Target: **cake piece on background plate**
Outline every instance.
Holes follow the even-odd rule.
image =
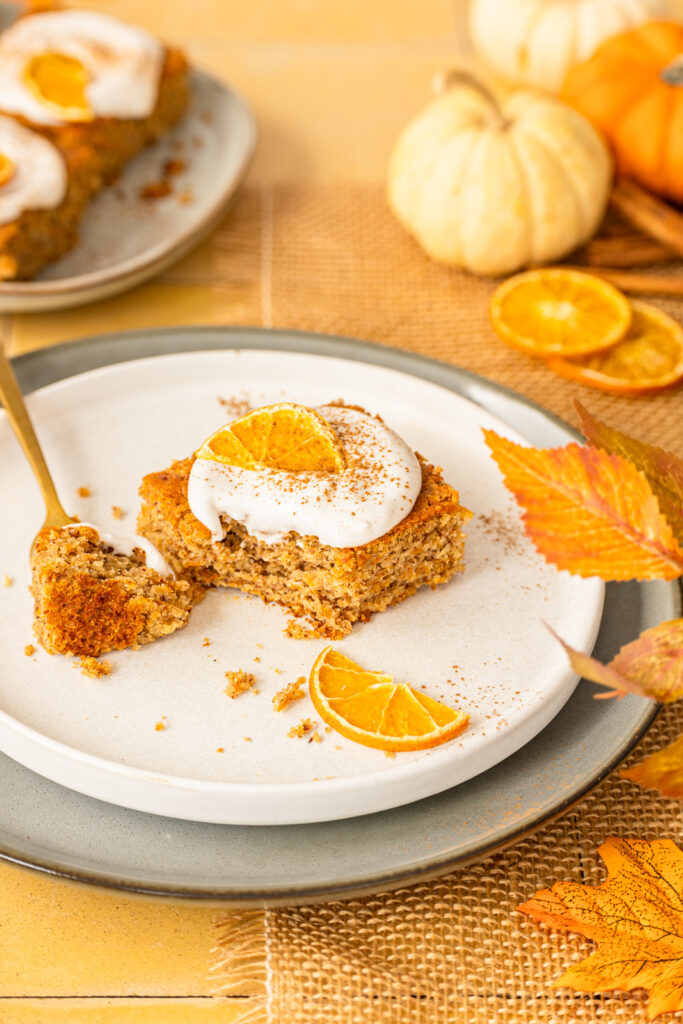
[[[66,190],[51,217],[24,224],[11,232],[14,248],[0,234],[0,277],[28,278],[72,246],[76,240],[78,220],[89,199],[104,186],[116,180],[127,162],[148,144],[162,137],[181,119],[188,102],[188,66],[181,51],[168,48],[152,34],[100,12],[69,9],[39,11],[22,16],[0,35],[0,110],[39,134],[62,153],[66,166]],[[44,173],[45,157],[34,168],[37,177]],[[66,209],[60,210],[61,202],[67,201]]]

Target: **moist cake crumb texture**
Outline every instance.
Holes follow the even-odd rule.
[[[294,638],[320,637],[336,640],[348,634],[355,623],[368,621],[371,616],[407,598],[423,586],[435,587],[462,571],[465,537],[462,528],[472,514],[459,503],[458,492],[443,481],[440,471],[420,458],[422,485],[413,508],[392,530],[370,543],[346,549],[323,545],[318,539],[291,531],[278,541],[267,543],[250,534],[240,522],[223,516],[224,539],[213,543],[209,530],[195,518],[188,505],[187,488],[193,460],[189,458],[173,463],[168,469],[145,476],[141,488],[142,505],[137,530],[160,550],[175,573],[204,587],[221,586],[233,587],[284,607],[293,615],[285,631]]]
[[[187,624],[191,607],[202,597],[202,590],[190,582],[163,576],[146,565],[144,552],[136,548],[131,556],[118,553],[102,543],[96,530],[88,526],[66,529],[44,529],[38,535],[32,555],[32,592],[34,599],[34,632],[41,645],[50,653],[97,657],[108,651],[139,646],[171,633]]]
[[[239,670],[234,671],[226,671],[225,676],[227,684],[224,690],[225,694],[232,699],[236,698],[250,690],[254,685],[256,681],[255,675]]]

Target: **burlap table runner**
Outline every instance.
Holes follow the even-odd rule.
[[[645,1002],[638,996],[585,996],[550,990],[549,983],[579,952],[582,942],[539,929],[513,910],[539,888],[565,878],[597,883],[602,876],[595,849],[610,834],[648,838],[681,836],[680,806],[613,776],[576,809],[509,851],[447,877],[390,894],[306,908],[220,914],[213,974],[215,993],[259,995],[245,1001],[244,1021],[278,1024],[404,1024],[447,1024],[451,1022],[522,1024],[581,1022],[646,1021]],[[215,319],[227,323],[258,323],[349,335],[409,349],[460,365],[513,388],[576,425],[573,401],[577,395],[598,416],[647,440],[683,450],[683,389],[648,399],[615,398],[565,382],[534,361],[498,342],[488,324],[487,307],[492,284],[433,265],[391,219],[378,186],[256,187],[244,193],[214,240],[208,268],[185,281],[181,271],[170,271],[161,282],[212,289]],[[672,740],[683,731],[683,710],[674,705],[661,716],[632,761]],[[683,303],[661,304],[683,320]],[[75,334],[72,318],[64,334]]]

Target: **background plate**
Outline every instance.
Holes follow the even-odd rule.
[[[468,710],[470,726],[453,742],[388,759],[385,754],[325,731],[309,696],[281,714],[273,713],[271,698],[286,683],[304,676],[328,641],[292,639],[283,634],[289,616],[275,605],[225,589],[214,589],[192,612],[188,627],[156,644],[108,655],[114,674],[98,685],[75,670],[72,658],[52,658],[41,649],[26,658],[32,610],[26,554],[43,515],[30,470],[6,420],[0,424],[2,487],[14,499],[0,505],[0,565],[17,583],[1,600],[0,643],[6,651],[0,676],[0,750],[43,775],[86,794],[139,810],[197,821],[253,825],[310,823],[381,811],[435,794],[480,773],[518,749],[546,725],[570,696],[577,679],[547,624],[576,649],[591,652],[598,630],[604,597],[603,583],[562,574],[543,561],[524,534],[518,507],[506,489],[481,433],[485,426],[506,434],[510,428],[468,399],[414,376],[321,355],[241,350],[166,355],[104,367],[34,392],[28,404],[60,494],[71,512],[113,534],[134,535],[141,477],[192,451],[226,421],[226,403],[257,407],[285,400],[315,406],[341,397],[382,416],[410,445],[440,467],[474,514],[467,526],[466,572],[432,591],[428,588],[356,628],[334,646],[357,662],[423,688],[427,695]],[[251,670],[257,678],[253,692],[233,702],[224,697],[225,670]],[[293,739],[288,731],[306,717],[319,723],[318,743]],[[122,523],[111,518],[114,504],[128,511]],[[86,499],[76,495],[83,483],[92,491]],[[163,715],[168,728],[155,729]]]
[[[390,888],[476,860],[511,842],[571,805],[617,765],[647,728],[657,712],[652,703],[629,697],[619,702],[594,702],[592,684],[581,683],[555,720],[531,742],[499,766],[454,789],[400,809],[339,822],[271,828],[204,825],[126,811],[68,791],[28,771],[6,757],[0,757],[0,857],[65,877],[137,892],[247,904],[299,903]],[[277,349],[321,353],[402,369],[463,394],[490,410],[539,445],[561,444],[571,435],[558,421],[502,388],[450,366],[409,354],[360,342],[284,331],[204,328],[124,334],[81,342],[22,357],[15,363],[24,391],[97,366],[165,352],[234,347]],[[656,583],[610,585],[596,653],[606,659],[644,628],[681,613],[678,586]]]
[[[257,132],[252,113],[241,95],[206,74],[192,69],[190,80],[192,94],[188,111],[177,127],[160,141],[142,151],[124,170],[116,184],[101,191],[89,205],[81,222],[78,245],[30,282],[0,282],[0,312],[33,312],[70,307],[117,294],[140,283],[170,266],[203,240],[223,217],[246,171],[255,147]],[[142,200],[139,190],[163,177],[163,166],[170,158],[184,161],[184,171],[170,179],[173,191],[166,198]]]

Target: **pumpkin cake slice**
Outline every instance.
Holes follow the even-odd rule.
[[[31,560],[34,606],[34,633],[48,653],[96,657],[108,651],[140,646],[167,635],[187,625],[191,608],[201,597],[202,590],[187,581],[163,575],[146,564],[146,552],[137,546],[130,555],[116,551],[104,541],[92,526],[78,524],[73,527],[43,529],[36,539]]]
[[[343,637],[356,624],[410,596],[423,586],[435,587],[462,570],[465,539],[462,527],[472,514],[460,504],[458,492],[442,480],[441,472],[416,454],[379,419],[356,407],[337,405],[311,409],[285,404],[259,409],[217,431],[194,456],[174,463],[167,469],[145,476],[141,488],[142,505],[137,531],[156,546],[177,574],[202,586],[229,586],[279,604],[294,615],[286,631],[294,637]]]

